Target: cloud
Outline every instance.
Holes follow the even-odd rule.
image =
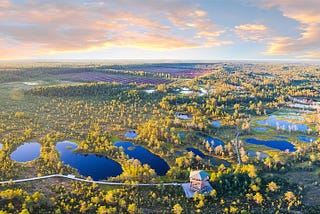
[[[320,59],[320,51],[318,52],[309,52],[305,55],[299,56],[296,58],[305,59]]]
[[[268,34],[268,29],[265,25],[259,24],[245,24],[241,25],[235,26],[235,32],[238,36],[240,38],[245,41],[261,41],[265,40],[266,36],[267,32]]]
[[[300,31],[301,30],[301,34],[296,37],[282,37],[274,38],[269,45],[268,50],[263,54],[274,55],[299,55],[303,54],[311,56],[318,57],[318,54],[309,54],[312,53],[320,52],[320,4],[318,0],[306,0],[302,1],[298,0],[280,0],[282,1],[274,0],[249,0],[249,2],[253,4],[257,4],[262,7],[267,8],[276,8],[282,12],[284,16],[295,20],[301,23]]]
[[[10,1],[8,0],[4,0],[0,1],[0,9],[5,9],[9,7],[10,5]]]
[[[308,25],[307,27],[303,28],[303,32],[301,33],[300,37],[297,38],[285,37],[274,38],[270,44],[268,50],[264,54],[273,55],[295,54],[301,54],[309,52],[313,52],[317,50],[320,51],[320,25]]]
[[[8,51],[0,53],[1,58],[27,57],[56,52],[89,50],[111,47],[134,47],[159,50],[184,48],[205,47],[227,44],[231,41],[222,40],[218,38],[224,31],[209,19],[206,11],[199,9],[199,5],[195,1],[189,0],[171,0],[155,1],[133,0],[83,1],[72,0],[68,1],[56,0],[57,1],[43,0],[40,5],[37,0],[28,0],[24,1],[0,1],[0,27],[1,49]]]

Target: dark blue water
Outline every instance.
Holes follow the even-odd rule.
[[[278,129],[284,130],[297,131],[306,131],[309,129],[308,126],[307,126],[303,124],[294,124],[288,121],[284,120],[280,120],[278,119],[274,116],[270,116],[268,119],[264,120],[257,120],[256,122],[260,125],[265,125],[272,126]]]
[[[34,160],[39,157],[40,157],[40,144],[36,142],[33,142],[29,143],[25,143],[17,148],[15,151],[10,154],[10,158],[15,161],[20,162],[26,162]]]
[[[195,155],[199,155],[198,156],[204,159],[205,158],[206,158],[205,154],[200,151],[200,150],[193,148],[187,148],[185,149],[189,152],[191,152]]]
[[[220,166],[222,164],[227,167],[231,166],[231,165],[228,161],[221,159],[214,157],[216,158],[212,158],[210,159],[212,164],[218,166]]]
[[[195,155],[199,155],[198,156],[204,159],[210,159],[212,164],[214,165],[218,165],[218,166],[222,164],[226,165],[224,166],[229,166],[231,165],[228,161],[217,158],[216,157],[214,158],[207,156],[199,150],[195,148],[187,148],[185,149],[189,152],[191,152]]]
[[[205,134],[201,133],[197,133],[197,136],[200,137],[205,138],[206,142],[207,140],[208,142],[211,146],[211,147],[215,147],[214,148],[220,145],[222,145],[223,148],[225,144],[224,143],[224,142],[216,138],[214,138]]]
[[[253,130],[256,131],[260,132],[264,132],[268,130],[268,128],[262,127],[254,127]]]
[[[266,141],[262,140],[258,140],[254,138],[249,138],[244,140],[246,141],[244,142],[259,145],[265,145],[265,146],[281,150],[281,151],[285,151],[288,150],[289,152],[293,152],[297,150],[294,147],[294,145],[287,141],[279,140],[268,140]]]
[[[298,138],[302,141],[310,143],[310,142],[314,142],[317,140],[315,138],[311,138],[306,136],[298,136]]]
[[[158,175],[162,176],[166,174],[169,169],[169,165],[160,157],[152,153],[143,147],[141,146],[135,146],[133,143],[129,142],[116,142],[114,145],[118,147],[123,147],[124,151],[129,157],[130,158],[138,159],[142,164],[147,164],[153,169],[154,169],[157,174]]]
[[[220,121],[212,121],[212,125],[215,127],[221,127],[221,125]]]
[[[113,160],[109,159],[104,156],[101,156],[93,154],[89,154],[87,155],[79,153],[72,152],[77,148],[77,144],[69,141],[65,141],[63,142],[57,142],[56,147],[60,154],[60,160],[65,164],[67,164],[76,169],[77,169],[80,174],[84,176],[90,176],[94,180],[101,180],[120,175],[123,171],[120,164]]]

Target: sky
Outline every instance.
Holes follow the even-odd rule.
[[[320,60],[320,0],[314,0],[99,0],[0,0],[0,60],[34,59],[157,59],[198,60],[288,60]]]

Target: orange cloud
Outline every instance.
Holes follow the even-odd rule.
[[[306,55],[298,56],[298,58],[303,59],[320,59],[320,52],[308,52]]]
[[[0,8],[3,9],[8,8],[10,5],[10,1],[8,0],[4,0],[0,1]]]
[[[197,4],[191,0],[154,1],[134,0],[124,0],[92,1],[84,2],[75,0],[65,1],[60,0],[52,1],[45,1],[40,4],[33,0],[28,0],[18,3],[14,1],[0,1],[0,35],[5,42],[1,42],[1,50],[7,50],[0,53],[0,58],[27,57],[44,54],[68,51],[76,51],[116,47],[136,47],[146,49],[154,49],[158,50],[169,49],[203,47],[226,44],[230,43],[217,38],[224,32],[207,17],[207,12],[199,9]],[[20,49],[21,45],[25,48]]]
[[[141,35],[141,34],[134,33],[136,34],[130,33],[127,35],[123,35],[123,37],[120,37],[110,43],[110,45],[122,46],[127,47],[134,47],[147,49],[160,50],[164,50],[182,48],[191,48],[196,47],[199,45],[198,44],[190,42],[190,43],[185,41],[178,38],[175,38],[171,36],[170,37],[166,36],[161,36],[154,34],[150,34],[146,33]]]
[[[257,4],[257,3],[265,7],[275,7],[282,11],[284,16],[295,20],[301,23],[301,27],[302,33],[297,37],[288,37],[274,38],[270,44],[268,49],[265,54],[271,55],[300,54],[304,54],[309,55],[308,53],[320,52],[320,5],[318,0],[306,0],[302,1],[298,0],[280,0],[282,1],[274,0],[251,0],[252,3]],[[312,56],[318,57],[317,54]]]
[[[268,29],[265,25],[259,24],[245,24],[241,25],[235,26],[235,32],[238,36],[240,38],[245,41],[261,41],[265,40],[266,36],[267,32],[268,34]]]

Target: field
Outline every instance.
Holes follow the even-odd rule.
[[[130,75],[112,74],[97,72],[93,72],[87,73],[83,72],[81,73],[71,73],[56,75],[55,77],[58,79],[73,81],[78,82],[76,81],[85,82],[106,82],[110,83],[131,84],[153,84],[151,85],[166,84],[172,82],[171,80],[160,78],[152,77],[154,78],[148,77],[142,77]]]
[[[163,63],[159,64],[146,64],[120,65],[106,66],[106,68],[117,70],[125,70],[138,72],[142,71],[148,73],[162,75],[160,74],[169,75],[173,77],[192,78],[205,75],[206,74],[212,72],[212,70],[214,70],[218,69],[221,65],[220,63],[214,64],[184,63]]]

